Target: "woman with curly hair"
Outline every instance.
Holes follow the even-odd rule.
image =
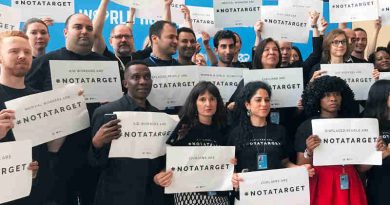
[[[222,146],[226,145],[227,138],[225,134],[227,129],[226,122],[226,112],[221,95],[218,89],[213,83],[206,81],[201,81],[192,89],[179,113],[180,121],[176,128],[166,143],[173,146]],[[180,193],[174,194],[174,205],[228,205],[229,201],[228,192],[196,192],[192,193]],[[171,170],[167,172],[163,171],[154,178],[155,182],[161,186],[166,187],[170,185],[173,174]]]
[[[378,47],[376,51],[370,55],[369,54],[368,60],[369,62],[374,64],[374,68],[375,68],[373,72],[373,77],[377,80],[378,80],[380,76],[380,72],[390,72],[390,55],[385,47]]]
[[[319,78],[308,84],[302,95],[302,101],[306,114],[311,118],[302,123],[297,130],[295,138],[295,148],[297,152],[297,164],[312,164],[313,150],[321,144],[320,138],[312,133],[311,119],[350,117],[358,115],[354,113],[351,105],[355,103],[353,92],[345,81],[338,77],[332,76],[324,76]],[[315,166],[315,176],[310,179],[310,183],[311,205],[366,205],[367,203],[363,185],[355,167],[351,165],[345,166]],[[340,175],[344,173],[349,176],[349,190],[340,190]]]
[[[266,84],[256,80],[245,85],[242,98],[241,97],[237,104],[237,108],[240,112],[240,123],[229,133],[228,145],[236,147],[236,154],[237,164],[235,168],[235,172],[246,172],[296,167],[297,165],[289,161],[289,159],[287,150],[289,149],[286,137],[286,131],[283,126],[269,122],[266,119],[270,112],[271,106],[270,102],[271,94],[271,88]],[[236,174],[234,174],[232,180],[233,186],[237,189],[239,186],[239,182],[243,180]],[[311,176],[315,173],[314,172],[310,165],[305,165]],[[236,200],[236,204],[238,204],[239,200]]]
[[[375,166],[371,167],[367,173],[367,195],[368,201],[370,205],[388,205],[389,203],[388,199],[389,193],[388,184],[390,184],[390,158],[386,156],[389,154],[390,132],[390,80],[379,80],[374,83],[371,87],[369,91],[366,107],[363,116],[369,118],[377,118],[379,122],[379,130],[385,144],[387,144],[387,149],[383,156],[382,166]]]

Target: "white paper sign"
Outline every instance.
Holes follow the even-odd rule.
[[[379,16],[381,17],[381,21],[383,26],[386,26],[390,25],[390,1],[388,0],[378,0],[379,6]]]
[[[370,165],[382,165],[382,152],[376,150],[376,140],[379,136],[379,128],[377,119],[365,118],[350,119],[318,119],[312,120],[313,135],[318,135],[321,140],[321,144],[313,151],[313,163],[315,166],[338,165],[365,164]]]
[[[151,92],[148,97],[149,102],[156,107],[160,109],[164,109],[166,107],[179,106],[183,105],[191,89],[195,86],[198,81],[197,75],[197,71],[190,66],[173,66],[169,67],[150,67],[151,72],[153,81],[153,86]]]
[[[365,21],[374,20],[378,19],[379,14],[378,13],[378,0],[329,0],[329,7],[330,23],[339,23],[348,22]]]
[[[372,71],[374,67],[372,63],[345,63],[341,64],[321,64],[321,70],[326,71],[326,75],[337,76],[345,80],[353,91],[355,95],[355,100],[366,100],[368,95],[369,89],[375,81],[372,77]]]
[[[123,95],[121,84],[121,80],[117,61],[81,61],[59,60],[50,60],[50,67],[53,90],[59,88],[71,83],[82,85],[84,90],[85,99],[87,103],[92,103],[109,102],[114,101],[122,97]]]
[[[290,168],[243,173],[238,174],[244,180],[240,184],[240,204],[251,205],[258,205],[260,201],[262,205],[306,205],[310,204],[309,176],[307,170],[302,167],[297,168]]]
[[[215,67],[197,66],[196,69],[198,69],[199,74],[199,81],[209,81],[211,82],[218,87],[220,93],[224,102],[228,102],[228,101],[237,88],[238,84],[242,80],[243,76],[243,70],[247,70],[248,69],[240,68]]]
[[[89,127],[90,125],[89,117],[84,98],[83,96],[79,96],[78,94],[82,87],[73,84],[59,89],[40,93],[19,98],[5,102],[6,107],[9,109],[15,110],[15,125],[12,130],[16,140],[32,140],[33,146],[48,142],[71,134]]]
[[[31,161],[32,163],[32,146],[31,141],[27,140],[23,141],[19,141],[9,142],[0,143],[0,168],[1,172],[0,179],[0,204],[27,196],[30,194],[32,182],[32,173],[30,170],[26,170]]]
[[[49,17],[53,19],[56,23],[65,22],[67,18],[71,15],[75,13],[75,7],[74,0],[49,0],[51,1],[45,0],[12,0],[12,7],[22,9],[22,21],[26,21],[30,18],[36,18]]]
[[[380,72],[379,79],[385,79],[390,80],[390,72]]]
[[[280,40],[299,43],[307,43],[309,37],[310,25],[308,22],[308,16],[306,8],[301,8],[297,7],[295,8],[291,7],[269,6],[263,6],[261,10],[261,19],[264,23],[262,35],[264,39],[265,38],[271,37],[276,40]]]
[[[214,0],[213,3],[215,19],[215,23],[216,27],[222,28],[229,27],[238,27],[253,26],[256,21],[260,20],[260,13],[262,4],[262,0],[253,0],[249,1],[235,0]]]
[[[218,31],[222,29],[220,29],[215,26],[214,14],[214,10],[213,8],[205,7],[187,6],[189,9],[191,13],[192,22],[193,26],[193,29],[196,34],[201,34],[203,31],[208,33],[212,38],[216,33]]]
[[[293,8],[302,8],[306,9],[306,13],[308,13],[314,11],[315,11],[319,12],[320,16],[319,20],[323,15],[324,11],[323,10],[323,0],[309,0],[311,1],[305,0],[278,0],[278,5],[282,7]],[[321,24],[320,19],[319,21],[318,19],[317,25],[319,29],[322,27]],[[308,22],[309,23],[311,23],[309,17]]]
[[[139,159],[153,159],[165,155],[166,151],[166,142],[169,137],[176,126],[178,122],[168,115],[164,113],[150,112],[114,112],[121,121],[119,124],[121,125],[122,136],[116,140],[112,140],[109,156],[110,158],[121,157],[125,157]]]
[[[111,0],[111,1],[124,6],[131,7],[132,6],[132,2],[129,0]]]
[[[223,191],[232,190],[232,185],[231,181],[234,169],[234,165],[229,162],[233,159],[235,154],[235,146],[185,146],[183,147],[167,147],[167,156],[166,167],[173,170],[173,176],[171,185],[165,188],[165,193],[199,192],[212,191]]]
[[[21,19],[21,13],[19,9],[17,9],[3,5],[0,4],[0,32],[5,31],[15,30],[19,30]]]
[[[243,71],[244,82],[245,84],[252,81],[261,81],[265,82],[271,86],[272,92],[271,103],[271,107],[275,108],[288,107],[296,107],[299,100],[303,91],[304,86],[303,83],[303,79],[302,68],[280,68],[276,69],[270,69],[248,70]]]

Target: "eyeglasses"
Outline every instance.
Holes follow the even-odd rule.
[[[343,46],[345,46],[347,42],[347,40],[343,39],[345,40],[338,41],[340,40],[333,40],[332,43],[333,46],[339,46],[341,44]]]
[[[118,40],[124,38],[127,40],[131,39],[134,37],[131,35],[123,35],[119,34],[117,35],[113,35],[112,38],[114,38]]]

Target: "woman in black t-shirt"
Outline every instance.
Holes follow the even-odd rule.
[[[388,205],[389,203],[388,197],[390,193],[388,186],[390,183],[390,158],[388,157],[389,153],[390,133],[390,100],[389,96],[390,88],[390,80],[379,80],[374,83],[371,87],[368,96],[366,107],[363,116],[371,118],[377,118],[379,122],[380,134],[382,137],[384,142],[387,146],[387,151],[384,151],[384,158],[381,166],[374,166],[368,171],[367,176],[367,199],[369,205]]]
[[[283,126],[267,122],[267,116],[269,115],[271,107],[270,101],[271,95],[271,90],[268,85],[259,81],[247,83],[244,88],[242,97],[237,104],[237,108],[240,112],[239,125],[234,128],[229,135],[228,144],[236,147],[236,155],[237,161],[236,172],[242,172],[266,170],[298,166],[290,162],[287,153],[286,132]],[[234,174],[232,180],[234,188],[238,188],[241,180],[237,174]],[[309,164],[307,167],[310,175],[314,174],[313,170]]]
[[[186,101],[179,114],[181,120],[180,122],[166,143],[175,146],[221,146],[226,145],[226,138],[225,134],[226,130],[226,111],[221,96],[217,87],[209,81],[201,81],[191,91]],[[228,192],[195,192],[191,193],[180,193],[174,194],[174,205],[228,205],[229,203]],[[160,173],[154,180],[157,184],[166,187],[170,185],[172,178],[172,171]]]

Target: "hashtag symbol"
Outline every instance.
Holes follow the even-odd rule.
[[[17,120],[17,123],[18,125],[21,124],[21,120]]]
[[[15,4],[19,4],[19,1],[15,1]]]
[[[173,171],[176,169],[173,167],[170,169]]]
[[[250,194],[247,192],[245,192],[245,196],[248,196]]]
[[[59,83],[61,82],[60,79],[56,79],[56,82]]]

